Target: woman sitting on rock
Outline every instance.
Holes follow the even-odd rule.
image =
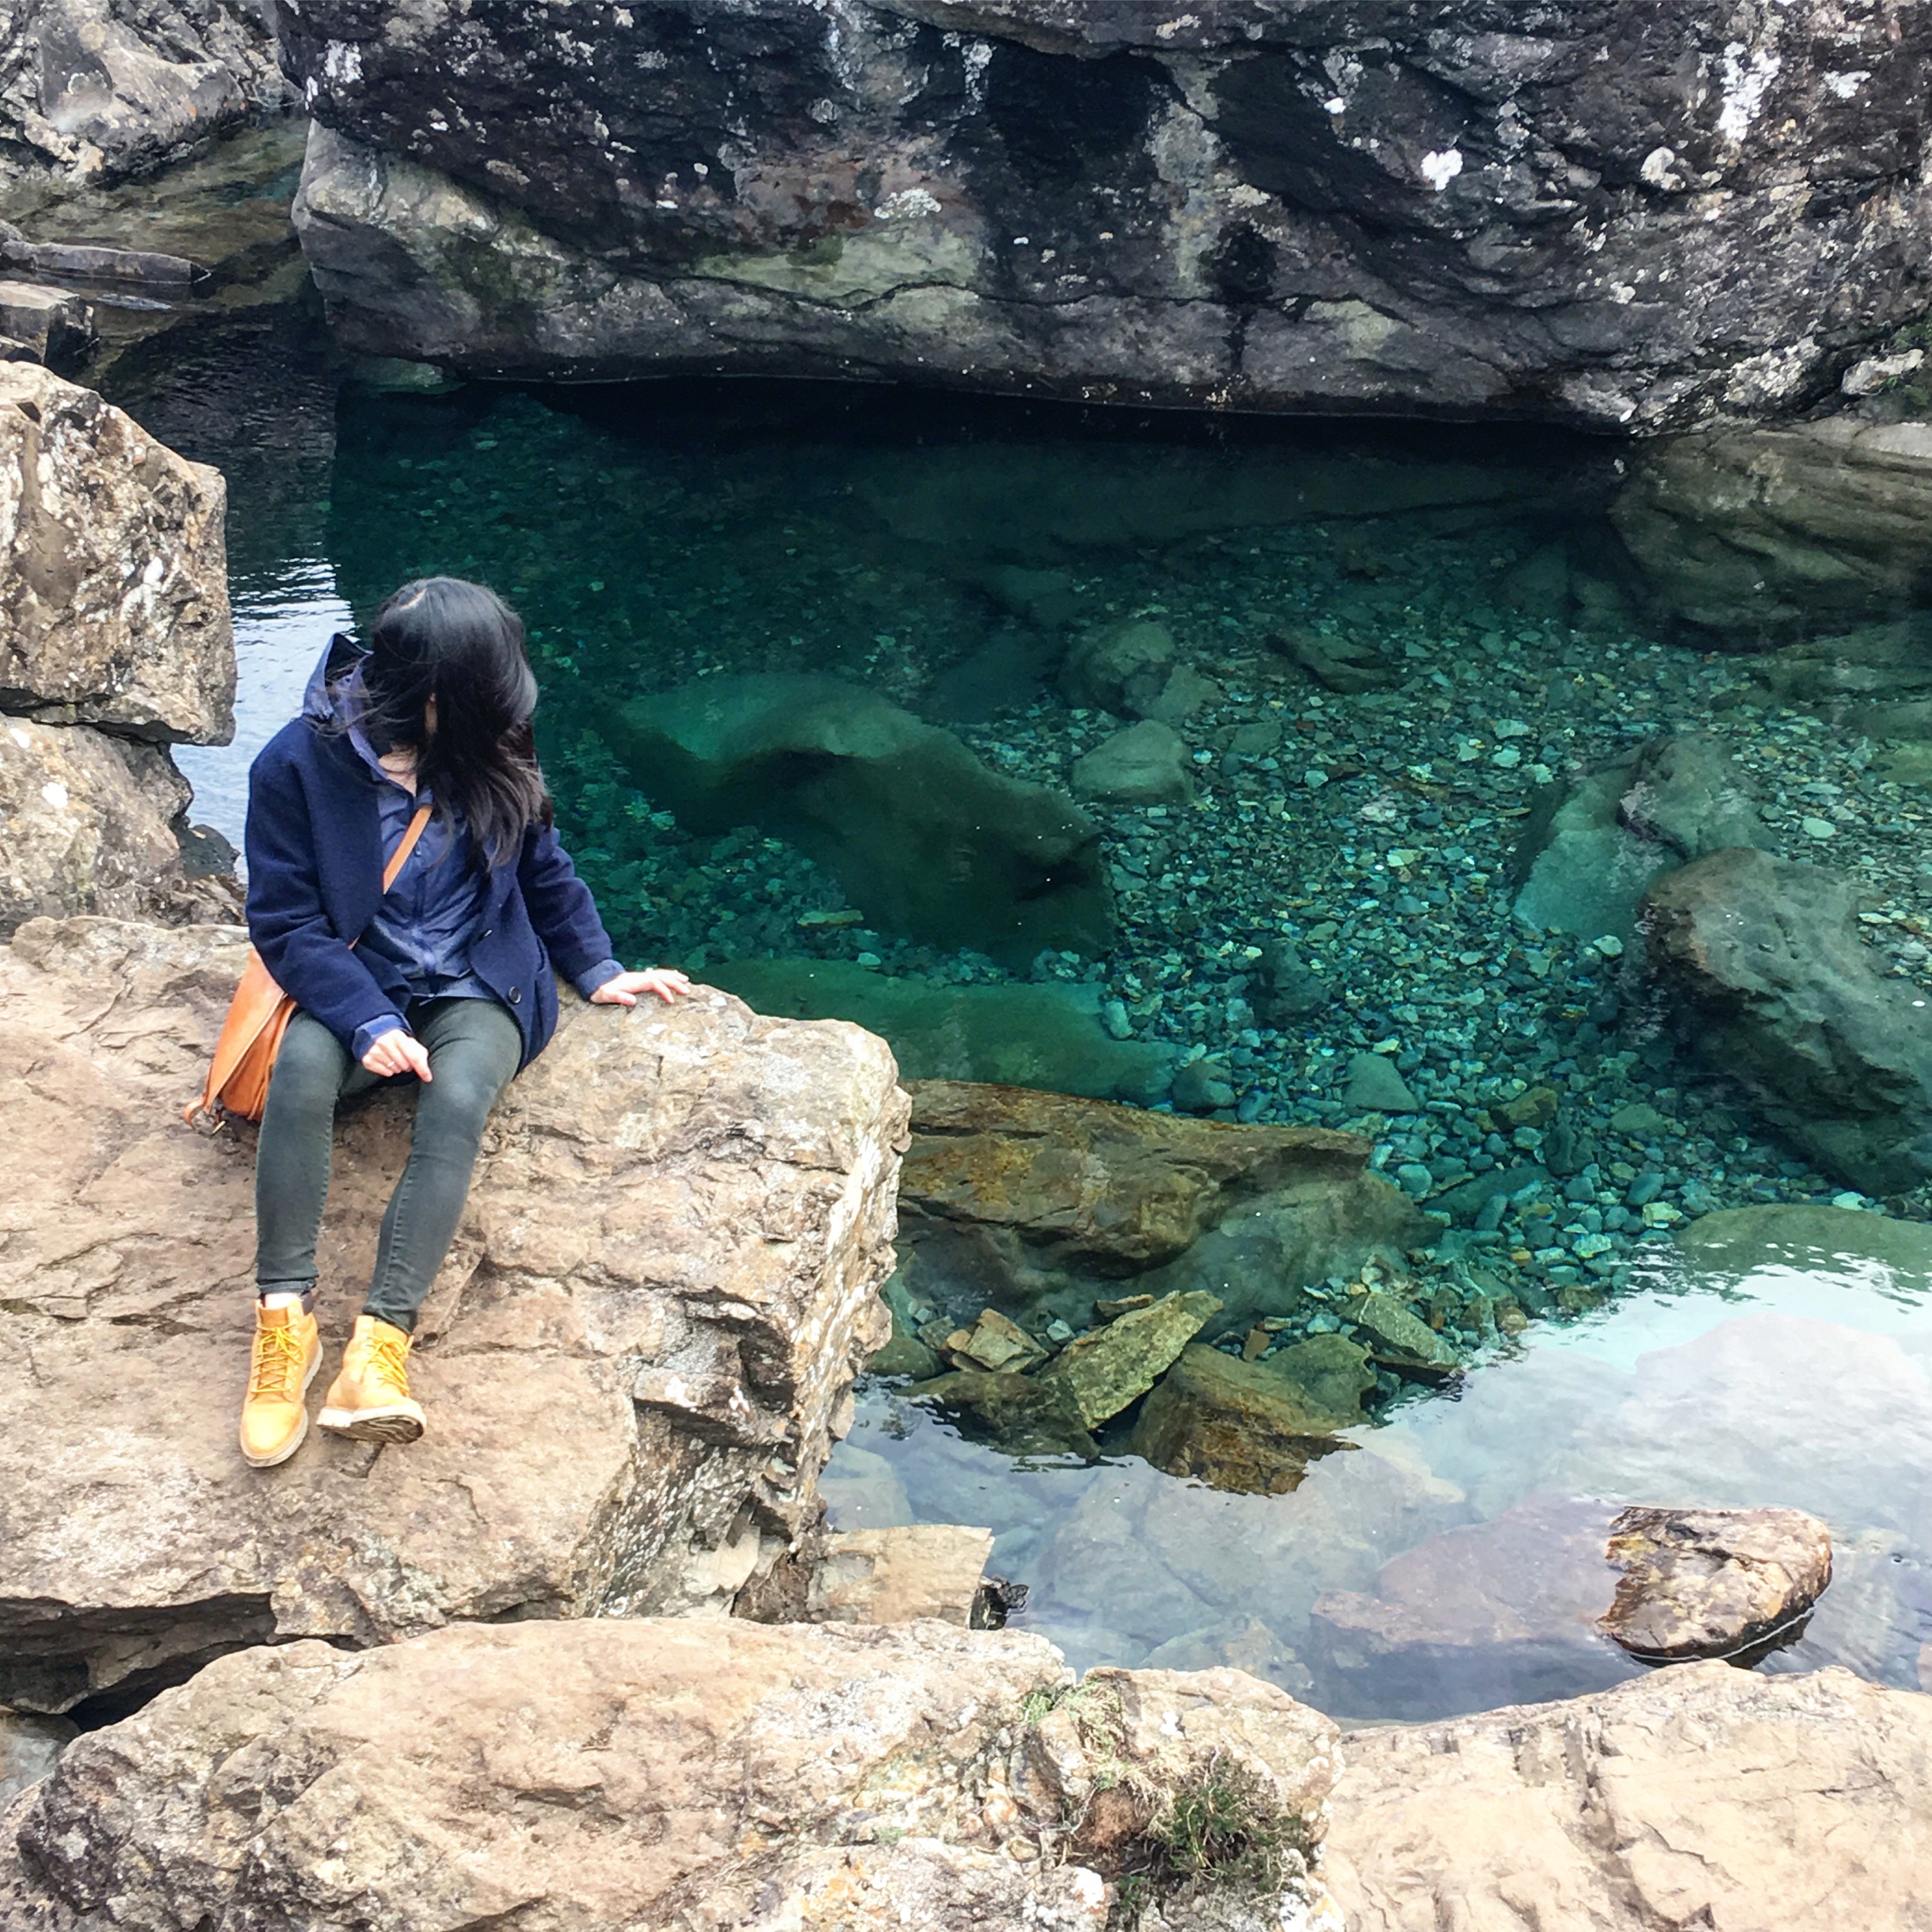
[[[631,1006],[645,992],[671,1003],[691,989],[676,971],[626,972],[616,961],[592,897],[559,842],[531,734],[536,693],[519,619],[488,589],[457,579],[433,578],[406,584],[379,611],[366,652],[338,635],[311,679],[302,715],[272,740],[251,767],[246,838],[249,934],[270,973],[297,1006],[276,1060],[260,1129],[256,1172],[257,1321],[239,1441],[250,1464],[271,1467],[291,1456],[307,1432],[306,1391],[321,1359],[312,1295],[338,1100],[397,1079],[420,1083],[410,1154],[382,1218],[372,1285],[320,1418],[322,1427],[353,1440],[405,1444],[422,1435],[424,1414],[410,1391],[406,1364],[416,1316],[458,1226],[488,1114],[504,1087],[548,1043],[558,1017],[554,967],[594,1003]],[[402,866],[386,893],[384,868],[409,842]]]

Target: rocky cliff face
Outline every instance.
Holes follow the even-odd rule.
[[[352,344],[486,373],[620,376],[694,368],[878,376],[1169,405],[1526,412],[1598,426],[1667,427],[1714,410],[1775,415],[1833,381],[1850,350],[1927,307],[1923,87],[1932,8],[1571,1],[1542,9],[1206,0],[1166,9],[1128,0],[668,0],[622,8],[489,0],[459,10],[314,0],[282,14],[284,56],[318,122],[298,217],[319,283]]]
[[[875,1290],[891,1268],[892,1198],[906,1109],[885,1046],[851,1025],[764,1020],[721,993],[656,1014],[572,1005],[556,1042],[497,1109],[458,1245],[426,1307],[416,1376],[431,1428],[406,1454],[312,1438],[289,1465],[263,1476],[242,1464],[233,1439],[250,1318],[252,1147],[233,1131],[207,1138],[182,1124],[243,956],[238,929],[34,920],[0,952],[0,1002],[7,1012],[0,1118],[12,1150],[0,1270],[0,1383],[34,1426],[7,1432],[0,1466],[0,1703],[42,1712],[140,1696],[237,1644],[304,1634],[362,1645],[454,1622],[722,1606],[816,1514],[816,1479],[845,1417],[854,1372],[890,1328]],[[407,1106],[382,1101],[344,1124],[322,1258],[324,1334],[338,1344],[358,1305],[383,1202],[406,1150]]]

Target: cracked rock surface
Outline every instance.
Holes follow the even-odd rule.
[[[4,1132],[13,1152],[0,1225],[0,1381],[13,1413],[34,1418],[0,1447],[0,1703],[51,1713],[86,1702],[108,1714],[222,1652],[274,1636],[376,1644],[452,1622],[722,1607],[816,1514],[815,1486],[859,1365],[889,1329],[876,1290],[892,1268],[892,1190],[907,1108],[884,1044],[848,1024],[768,1021],[717,992],[656,1013],[567,1004],[557,1039],[497,1108],[458,1241],[426,1306],[412,1377],[430,1426],[406,1454],[312,1436],[280,1469],[250,1472],[233,1440],[251,1321],[252,1130],[203,1136],[182,1124],[243,958],[238,930],[34,920],[0,954]],[[388,1095],[343,1119],[322,1248],[320,1311],[332,1360],[359,1305],[382,1204],[405,1153],[408,1101]]]
[[[1596,428],[1670,428],[1708,415],[1784,416],[1828,391],[1858,352],[1927,307],[1923,88],[1932,7],[1850,10],[1822,0],[1738,9],[1707,0],[1443,9],[1211,0],[1168,9],[1128,0],[686,0],[611,10],[579,0],[372,10],[361,0],[315,0],[279,12],[285,60],[317,122],[296,218],[319,284],[352,346],[484,374],[618,377],[694,368],[881,378],[1160,405],[1532,414]]]

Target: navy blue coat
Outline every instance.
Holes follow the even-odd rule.
[[[406,1011],[409,992],[383,960],[350,950],[378,907],[383,861],[376,779],[344,736],[326,733],[308,710],[274,736],[252,764],[244,843],[248,866],[247,919],[250,939],[277,983],[351,1051],[356,1029],[378,1015]],[[516,1020],[523,1036],[525,1066],[548,1044],[557,1023],[556,970],[575,979],[614,954],[592,896],[552,830],[531,826],[515,861],[494,868],[470,967]],[[353,648],[331,653],[311,690],[354,662]]]

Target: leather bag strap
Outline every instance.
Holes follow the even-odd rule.
[[[382,879],[382,892],[386,895],[394,884],[423,832],[432,814],[433,807],[428,803],[418,806],[396,849],[385,868]]]

